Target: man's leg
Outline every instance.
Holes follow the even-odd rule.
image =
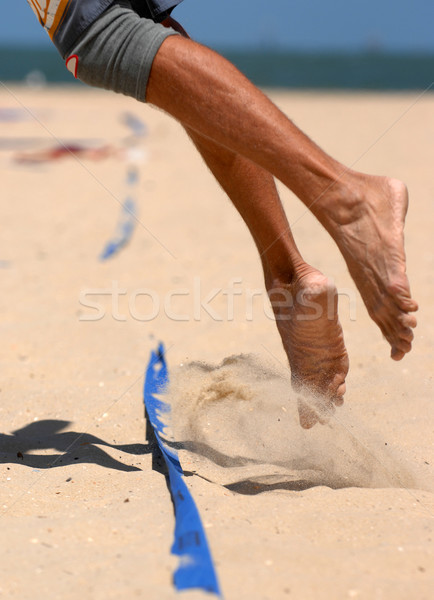
[[[276,322],[291,368],[291,376],[296,388],[301,384],[320,397],[321,406],[317,412],[300,397],[299,402],[300,424],[307,429],[323,418],[320,413],[331,412],[333,404],[341,405],[345,387],[345,378],[348,371],[348,359],[337,314],[337,290],[324,275],[303,261],[292,236],[272,175],[257,165],[201,136],[192,130],[187,131],[206,163],[245,221],[254,239],[261,257],[266,285],[276,318]]]
[[[406,188],[401,182],[387,178],[367,176],[348,169],[327,155],[308,138],[260,91],[243,76],[234,66],[214,52],[190,40],[174,36],[164,40],[154,60],[148,85],[147,101],[166,111],[188,128],[255,163],[278,178],[294,192],[328,230],[339,247],[370,314],[392,347],[392,358],[399,360],[410,350],[416,319],[410,312],[417,310],[417,304],[411,297],[405,270],[403,230],[408,201]],[[278,244],[276,237],[269,245]]]
[[[301,426],[309,428],[333,410],[333,404],[342,405],[345,389],[345,377],[348,371],[348,359],[337,314],[337,292],[335,286],[317,270],[305,263],[296,246],[272,175],[254,163],[190,129],[185,129],[207,165],[231,200],[247,225],[256,243],[263,267],[265,283],[275,315],[278,329],[290,363],[292,380],[296,388],[301,384],[317,394],[321,400],[315,409],[300,396],[298,402]],[[176,30],[188,37],[181,25],[169,17],[163,24]]]

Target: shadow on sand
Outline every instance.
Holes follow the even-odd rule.
[[[103,446],[133,455],[145,455],[153,452],[153,444],[133,444],[121,445],[111,444],[93,435],[84,432],[62,431],[72,423],[68,421],[56,420],[43,420],[41,421],[33,422],[9,434],[0,433],[0,463],[19,464],[36,469],[44,469],[62,467],[77,463],[91,463],[111,469],[122,471],[141,471],[138,467],[120,462],[97,446]],[[43,450],[57,450],[56,454],[45,454]]]

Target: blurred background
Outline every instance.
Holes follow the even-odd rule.
[[[185,0],[172,15],[181,22],[192,37],[224,54],[258,85],[273,87],[325,89],[366,89],[387,90],[426,89],[434,80],[434,2],[430,0],[313,0],[275,0],[271,3],[260,0]],[[48,82],[67,82],[78,85],[72,78],[25,0],[15,0],[3,8],[3,18],[0,23],[0,78],[4,81],[22,81],[32,84]]]

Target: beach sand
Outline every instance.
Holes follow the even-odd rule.
[[[0,432],[1,511],[0,596],[7,598],[171,599],[177,596],[170,579],[178,561],[170,554],[174,524],[173,508],[163,475],[152,469],[152,456],[145,437],[142,398],[143,377],[150,351],[164,341],[171,377],[172,435],[182,446],[180,457],[184,470],[196,473],[185,478],[203,518],[224,596],[229,599],[431,599],[434,587],[433,379],[434,217],[432,162],[434,150],[434,95],[270,92],[277,104],[320,145],[343,162],[365,172],[394,175],[408,183],[411,201],[406,230],[408,269],[413,295],[420,304],[414,349],[401,363],[391,361],[388,346],[367,313],[334,243],[291,192],[282,187],[282,198],[303,257],[335,279],[340,292],[340,315],[351,362],[345,404],[326,425],[304,431],[299,428],[285,356],[266,301],[258,256],[243,222],[213,180],[180,127],[163,114],[121,96],[86,89],[12,87],[0,90],[1,123],[0,144],[1,195],[0,212],[1,341]],[[130,243],[106,262],[99,258],[120,217],[122,202],[130,195],[136,202],[138,220]],[[56,147],[60,143],[110,148],[99,160],[87,153],[39,163],[17,162],[17,155]],[[126,112],[147,124],[147,135],[135,138],[123,121]],[[206,598],[200,590],[182,593],[185,599]],[[127,177],[133,167],[140,173],[136,184]]]

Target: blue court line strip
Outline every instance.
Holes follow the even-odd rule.
[[[136,203],[130,194],[123,202],[119,219],[114,236],[106,244],[100,256],[100,260],[104,261],[116,254],[125,246],[129,243],[135,229],[137,213]],[[138,182],[138,175],[137,171],[134,167],[130,166],[127,173],[127,184],[130,189]]]
[[[133,234],[135,228],[137,217],[137,212],[136,203],[130,193],[122,204],[121,212],[114,236],[106,244],[100,255],[100,260],[105,261],[121,250],[125,246],[129,243]],[[122,115],[122,122],[129,128],[132,135],[133,142],[145,137],[148,132],[146,124],[132,113],[127,112]],[[128,168],[126,182],[131,192],[133,186],[137,185],[139,176],[138,171],[135,165],[130,164]]]
[[[164,425],[162,417],[170,412],[170,405],[156,396],[164,395],[167,390],[169,379],[168,370],[164,354],[164,346],[160,343],[157,352],[152,351],[146,373],[144,388],[144,401],[148,418],[153,428],[156,440],[164,458],[168,469],[170,489],[175,509],[175,524],[174,541],[171,549],[171,553],[180,557],[180,563],[174,574],[174,585],[178,591],[197,588],[222,597],[206,536],[195,502],[184,480],[183,473],[177,453],[166,445],[160,436],[164,434]]]
[[[106,260],[121,250],[131,239],[135,226],[136,209],[134,201],[129,197],[127,197],[122,206],[120,218],[114,236],[106,245],[100,256],[100,260]]]

